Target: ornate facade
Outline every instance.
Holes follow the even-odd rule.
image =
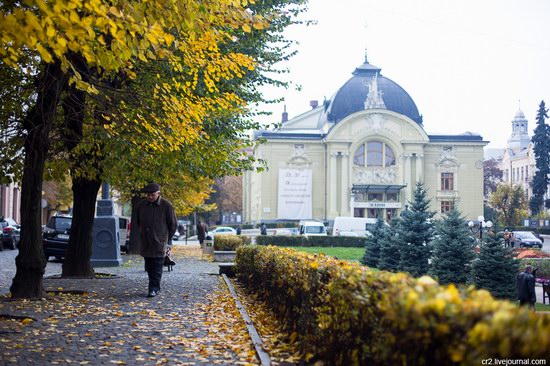
[[[278,131],[256,131],[255,138],[264,138],[266,142],[256,147],[253,154],[267,162],[268,170],[261,173],[246,173],[244,184],[244,221],[249,222],[271,222],[282,220],[317,219],[331,222],[336,216],[381,217],[388,219],[406,210],[417,182],[423,181],[431,200],[431,209],[442,215],[456,205],[469,220],[483,214],[483,148],[487,143],[481,136],[468,133],[457,135],[428,135],[423,127],[422,118],[414,102],[404,89],[380,73],[381,69],[372,65],[366,60],[353,73],[353,77],[340,88],[331,99],[318,106],[312,102],[313,109],[283,123]]]

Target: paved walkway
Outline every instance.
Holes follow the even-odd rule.
[[[100,364],[155,365],[159,364],[212,365],[259,364],[243,321],[231,306],[232,300],[218,272],[217,264],[203,260],[198,256],[190,256],[179,253],[175,255],[177,263],[172,272],[164,271],[161,292],[156,298],[147,298],[147,276],[143,268],[143,261],[139,256],[124,255],[124,264],[120,267],[96,268],[96,272],[115,275],[98,279],[62,279],[57,276],[61,273],[61,262],[48,262],[44,284],[45,289],[51,293],[47,301],[0,301],[0,352],[2,365]],[[9,253],[1,252],[0,295],[7,292],[14,274],[14,260],[16,251]],[[189,243],[188,247],[195,247],[195,251],[201,253],[198,245]]]

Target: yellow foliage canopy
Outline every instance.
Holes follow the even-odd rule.
[[[98,90],[91,84],[83,80],[73,63],[74,55],[81,55],[88,67],[105,77],[122,73],[132,78],[136,77],[136,65],[141,62],[162,62],[169,66],[181,80],[158,80],[151,97],[162,105],[162,111],[132,116],[129,122],[139,125],[140,129],[154,134],[148,149],[175,151],[182,143],[194,143],[201,137],[200,127],[203,120],[217,111],[233,110],[243,104],[240,98],[233,93],[218,93],[217,85],[220,81],[241,77],[245,71],[254,68],[254,60],[243,54],[220,54],[219,45],[233,40],[226,31],[231,28],[248,30],[265,28],[267,22],[243,8],[251,1],[230,0],[208,1],[191,0],[165,1],[157,0],[138,2],[126,0],[115,1],[97,0],[24,0],[11,8],[6,5],[0,15],[0,60],[7,65],[25,70],[37,70],[42,62],[49,63],[59,60],[63,69],[70,77],[70,83],[87,92],[97,94]],[[195,90],[199,80],[203,81],[211,94],[199,97]],[[108,131],[113,135],[130,131],[112,128]],[[114,114],[110,120],[124,120],[126,116]],[[162,144],[155,143],[162,140]]]

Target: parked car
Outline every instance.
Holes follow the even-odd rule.
[[[295,232],[292,230],[288,228],[278,228],[274,230],[274,235],[285,236],[297,235],[297,228]]]
[[[299,235],[303,235],[307,237],[312,236],[326,236],[327,232],[324,223],[318,221],[310,220],[303,220],[299,222]]]
[[[512,231],[512,235],[510,239],[510,243],[512,247],[517,247],[521,248],[528,247],[532,248],[537,247],[542,249],[543,245],[541,240],[536,237],[533,232],[527,231]]]
[[[208,231],[207,235],[209,235],[213,237],[218,234],[231,235],[236,235],[236,230],[230,227],[222,226],[220,226],[210,231]]]
[[[11,218],[2,218],[0,221],[1,234],[2,248],[6,248],[15,249],[18,247],[20,239],[20,225],[16,221]]]
[[[72,217],[68,216],[52,216],[48,221],[43,230],[43,237],[42,241],[44,253],[47,260],[51,256],[60,259],[64,257],[68,245],[72,221]]]
[[[129,246],[128,247],[130,236],[130,218],[128,217],[122,216],[118,216],[119,222],[119,227],[120,247],[121,251],[128,252]]]

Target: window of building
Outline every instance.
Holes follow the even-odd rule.
[[[524,178],[524,167],[521,167],[521,179],[523,182]]]
[[[361,145],[356,151],[354,157],[354,163],[355,165],[364,166],[365,164],[365,145]]]
[[[362,192],[358,192],[354,193],[354,201],[359,202],[365,202],[366,200],[366,194]]]
[[[387,209],[386,210],[386,220],[389,224],[393,218],[397,217],[397,209],[389,208]]]
[[[392,149],[384,143],[379,141],[370,141],[365,144],[359,146],[355,152],[353,161],[355,165],[371,167],[383,167],[394,166],[396,163],[395,155]]]
[[[354,208],[354,217],[364,217],[364,208]]]
[[[454,190],[454,173],[450,173],[446,172],[447,173],[441,173],[441,190]]]
[[[441,201],[441,213],[446,214],[444,213],[448,213],[453,209],[454,205],[454,202],[452,201]]]
[[[383,143],[375,141],[374,141],[366,143],[367,149],[367,166],[383,166]]]
[[[376,218],[381,217],[382,211],[381,209],[375,208],[368,208],[367,211],[367,217],[370,218]]]
[[[368,193],[368,201],[383,201],[383,193]]]
[[[387,193],[386,196],[386,200],[389,202],[396,202],[398,200],[398,196],[396,192],[392,192],[394,193]]]

